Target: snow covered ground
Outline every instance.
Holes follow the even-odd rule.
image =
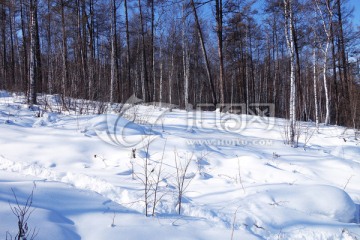
[[[15,202],[11,188],[15,192],[20,203],[24,204],[35,183],[33,205],[34,210],[27,225],[38,230],[37,239],[67,240],[132,239],[332,239],[360,239],[360,173],[360,142],[356,140],[354,130],[336,126],[321,126],[317,132],[311,123],[302,123],[298,149],[284,145],[284,130],[286,120],[240,115],[221,114],[217,112],[187,112],[182,110],[140,105],[129,109],[121,115],[114,112],[101,115],[82,115],[71,112],[42,112],[38,118],[38,109],[31,109],[24,103],[22,98],[0,90],[0,238],[5,239],[7,231],[16,236],[17,221],[10,208]],[[177,172],[182,177],[181,171],[189,161],[189,166],[184,176],[184,185],[188,186],[183,193],[181,215],[178,215]],[[149,176],[148,212],[150,216],[145,217],[144,188],[145,176]],[[155,188],[157,189],[157,203],[152,217]],[[55,96],[49,96],[50,104],[57,100]]]

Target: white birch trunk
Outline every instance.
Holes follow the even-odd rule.
[[[290,127],[289,132],[290,130],[290,143],[293,147],[297,147],[295,142],[296,126],[296,95],[295,74],[296,66],[294,36],[293,37],[294,28],[293,30],[294,24],[292,4],[292,0],[284,0],[285,25],[285,32],[287,43],[288,48],[290,56],[290,106],[289,111]]]
[[[325,95],[326,114],[325,121],[325,125],[328,125],[330,121],[330,106],[329,93],[327,83],[327,79],[326,75],[327,69],[327,59],[329,44],[330,43],[329,40],[326,44],[325,50],[324,53],[324,61],[323,72],[323,76]]]
[[[37,0],[31,0],[30,3],[30,82],[30,95],[30,105],[36,104],[36,61],[35,57],[36,47],[36,30],[35,13],[37,5]]]
[[[319,13],[321,17],[324,30],[325,33],[327,38],[326,44],[323,50],[324,57],[323,74],[323,80],[325,95],[325,102],[326,110],[325,121],[325,125],[328,125],[330,122],[330,103],[329,92],[327,84],[327,79],[326,74],[327,70],[328,50],[330,45],[331,39],[331,32],[330,30],[332,25],[332,21],[333,13],[331,9],[330,1],[326,1],[326,10],[328,13],[328,21],[326,24],[325,16],[319,4],[319,1],[315,1],[316,6]]]
[[[314,48],[313,53],[313,81],[314,95],[315,113],[315,118],[316,128],[320,127],[319,126],[318,106],[317,88],[317,83],[316,66],[316,51]]]
[[[291,62],[291,67],[290,86],[290,137],[292,145],[296,147],[295,144],[295,138],[296,118],[296,97],[295,74],[295,66],[296,66],[294,54],[291,54],[291,58],[290,56]],[[294,47],[294,42],[295,41],[291,40],[291,48],[293,51]]]

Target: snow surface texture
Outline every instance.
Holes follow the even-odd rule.
[[[16,235],[17,220],[8,206],[15,203],[11,188],[17,195],[20,203],[24,203],[34,184],[35,188],[32,213],[28,226],[39,230],[36,239],[68,240],[87,239],[264,239],[360,239],[359,217],[360,189],[360,146],[353,130],[335,126],[321,126],[317,132],[311,123],[302,123],[303,130],[314,134],[308,142],[305,133],[300,138],[299,148],[292,148],[284,144],[283,136],[285,120],[241,115],[222,114],[218,112],[190,112],[162,107],[138,105],[124,110],[120,115],[114,112],[101,115],[82,115],[72,111],[62,112],[43,112],[22,103],[23,97],[0,91],[0,238],[4,239],[7,231]],[[156,181],[158,169],[162,166],[158,187],[158,203],[155,208],[155,217],[145,217],[144,193],[144,163],[147,158],[151,187]],[[191,161],[184,178],[188,188],[183,194],[181,215],[177,214],[178,206],[175,159],[182,166]],[[47,101],[55,111],[58,100],[56,96],[46,96]],[[149,198],[149,216],[152,212],[152,194]]]

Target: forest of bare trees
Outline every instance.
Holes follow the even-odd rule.
[[[36,104],[36,94],[59,94],[64,98],[71,97],[110,102],[124,102],[133,94],[147,102],[158,101],[176,104],[183,108],[200,103],[275,103],[276,116],[289,118],[293,125],[297,119],[319,123],[343,125],[360,128],[360,29],[352,24],[352,12],[348,0],[265,0],[257,2],[249,0],[220,0],[208,1],[188,0],[174,1],[152,0],[0,0],[0,89],[26,93],[31,104]]]

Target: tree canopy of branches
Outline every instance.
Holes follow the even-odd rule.
[[[36,104],[35,94],[59,93],[63,98],[72,97],[109,102],[124,102],[133,94],[147,102],[160,101],[179,105],[184,108],[199,103],[244,103],[248,106],[253,103],[273,103],[276,107],[276,116],[297,120],[315,121],[327,124],[337,124],[360,128],[360,91],[359,66],[360,58],[359,29],[352,24],[352,14],[348,0],[262,0],[260,5],[250,0],[214,0],[210,1],[192,0],[173,1],[155,0],[1,0],[0,8],[0,89],[27,93],[29,103]]]

